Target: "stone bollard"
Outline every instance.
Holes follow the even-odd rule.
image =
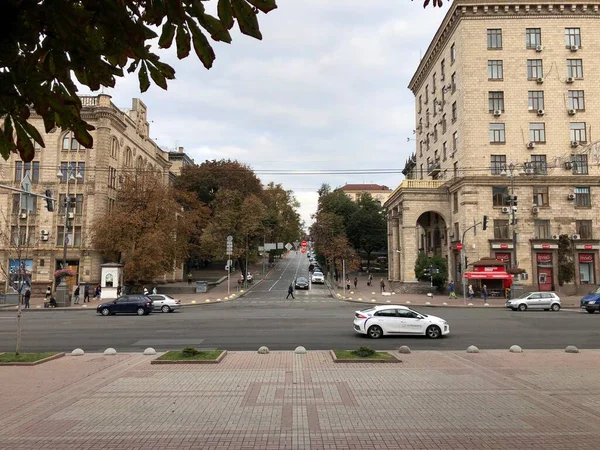
[[[411,304],[411,301],[407,301],[404,303],[408,304]]]
[[[468,306],[473,306],[473,304],[471,303],[469,303]]]
[[[84,355],[84,351],[80,348],[75,348],[71,353],[72,356],[80,356]]]
[[[515,353],[522,353],[523,351],[521,347],[517,345],[512,345],[509,350],[510,352]]]
[[[467,353],[479,353],[479,349],[476,346],[472,345],[467,348]]]
[[[447,302],[443,302],[442,304],[443,306],[447,306],[448,305]]]
[[[408,346],[404,345],[400,347],[399,346],[398,352],[402,354],[410,354],[411,352],[410,348]]]
[[[294,352],[296,354],[305,354],[307,353],[306,349],[302,346],[297,346]]]
[[[427,297],[432,298],[433,298],[433,294],[431,293],[427,293]]]
[[[426,302],[425,305],[425,306],[429,306],[432,304],[430,302]]]
[[[266,354],[270,353],[270,352],[269,348],[265,346],[261,346],[258,350],[258,354]]]
[[[485,302],[487,303],[484,303],[484,307],[489,307],[490,306],[489,303]]]
[[[156,352],[154,348],[149,347],[144,350],[143,355],[147,355],[148,356],[152,355],[156,355]]]
[[[565,350],[566,353],[579,353],[579,351],[577,347],[572,345],[570,345],[566,347]]]
[[[116,355],[117,353],[117,351],[113,348],[108,348],[104,351],[104,355]]]

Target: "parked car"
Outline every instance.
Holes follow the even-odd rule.
[[[585,309],[589,313],[593,313],[600,310],[600,285],[596,289],[585,296],[580,300],[580,305],[581,309]]]
[[[296,290],[297,289],[304,289],[308,290],[309,288],[309,283],[306,277],[299,277],[297,278],[296,279],[294,285]]]
[[[100,304],[97,307],[97,313],[104,315],[102,316],[114,315],[118,313],[127,313],[140,315],[146,315],[151,313],[153,309],[153,302],[148,296],[140,294],[131,294],[122,296],[113,301]]]
[[[315,270],[312,274],[311,278],[311,282],[313,283],[324,284],[325,280],[323,273]]]
[[[168,295],[164,294],[151,294],[147,296],[153,301],[153,309],[162,311],[163,313],[167,313],[172,312],[181,308],[181,301],[173,298]]]
[[[514,311],[518,310],[520,311],[524,311],[528,309],[542,309],[548,311],[550,310],[555,311],[559,311],[561,307],[561,301],[558,295],[553,292],[528,292],[530,293],[525,293],[514,299],[508,300],[505,304],[506,307],[511,309]]]
[[[355,311],[354,326],[354,330],[360,334],[365,334],[371,338],[375,339],[383,337],[385,335],[425,335],[432,339],[436,339],[450,333],[449,324],[444,320],[439,317],[423,314],[404,306],[386,305],[381,305],[361,310]]]

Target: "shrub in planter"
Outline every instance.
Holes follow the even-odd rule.
[[[192,357],[197,355],[200,354],[200,351],[192,347],[185,347],[181,352],[182,356],[187,357]]]
[[[359,357],[369,357],[375,354],[376,353],[374,350],[367,346],[361,346],[356,350],[352,351],[353,354]]]

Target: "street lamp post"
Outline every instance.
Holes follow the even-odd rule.
[[[512,231],[512,237],[513,255],[512,262],[511,266],[514,268],[518,267],[517,252],[517,234],[516,230],[517,216],[517,209],[515,205],[515,187],[514,172],[516,168],[515,164],[511,162],[508,166],[503,167],[503,169],[500,174],[503,176],[509,176],[511,184],[510,205],[510,215],[509,215]],[[511,298],[514,298],[513,293],[513,289],[511,289]]]

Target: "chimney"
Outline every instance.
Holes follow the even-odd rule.
[[[184,147],[178,147],[178,153],[184,153]]]

